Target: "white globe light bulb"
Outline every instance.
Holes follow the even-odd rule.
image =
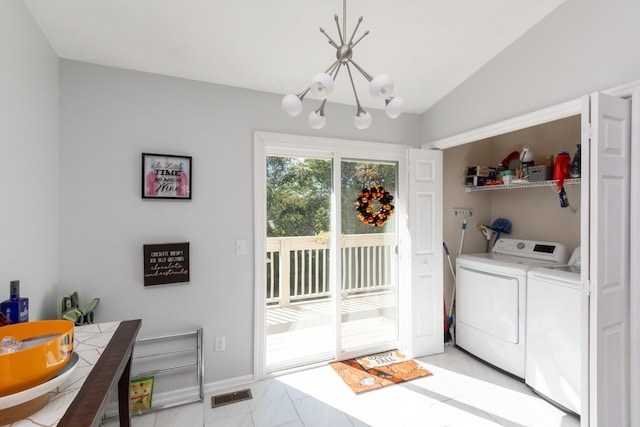
[[[326,119],[324,115],[320,115],[317,111],[313,111],[309,114],[308,118],[308,122],[309,126],[315,129],[320,129],[324,127],[326,123]]]
[[[354,124],[356,128],[363,130],[363,129],[367,129],[372,123],[372,117],[370,113],[366,112],[362,112],[354,117]]]
[[[405,107],[405,102],[403,98],[399,97],[392,97],[386,105],[386,114],[391,118],[396,118],[404,111]]]
[[[284,97],[281,104],[283,110],[293,117],[299,115],[303,107],[302,102],[299,97],[295,95],[289,94]]]
[[[388,98],[392,95],[394,86],[392,80],[388,75],[384,74],[380,74],[372,79],[369,86],[370,95],[375,98]]]
[[[325,73],[318,73],[313,76],[311,83],[309,87],[312,94],[318,99],[326,99],[333,91],[334,87],[334,83],[332,78],[329,74]]]

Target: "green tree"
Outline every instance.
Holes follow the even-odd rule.
[[[330,227],[331,196],[332,190],[332,160],[277,156],[268,156],[267,161],[267,216],[268,220],[267,233],[268,237],[296,236],[310,236],[329,231]],[[394,195],[396,191],[396,164],[358,161],[343,161],[341,167],[341,176],[342,198],[341,209],[343,234],[358,234],[392,232],[393,222],[388,222],[383,228],[362,224],[356,216],[355,203],[360,191],[372,184],[382,185]]]
[[[268,156],[267,161],[267,203],[268,237],[289,236],[312,236],[329,229],[331,201],[331,161],[327,160],[290,157]]]

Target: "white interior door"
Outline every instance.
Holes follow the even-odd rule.
[[[408,151],[409,161],[409,234],[410,238],[411,282],[410,300],[412,329],[409,348],[413,357],[444,352],[443,281],[443,255],[442,206],[443,200],[442,191],[442,152],[438,150],[426,150],[412,149]]]
[[[640,360],[640,263],[632,261],[630,275],[630,331],[630,360]],[[632,98],[632,135],[631,164],[640,164],[640,87],[636,87],[633,91]],[[640,195],[637,191],[640,187],[640,174],[632,172],[631,181],[631,188],[636,190],[631,192],[631,218],[640,218]],[[630,401],[637,402],[640,398],[640,366],[636,363],[632,363],[630,367]],[[630,254],[630,260],[640,260],[640,224],[636,221],[631,221],[630,238],[631,243]],[[631,425],[640,425],[640,405],[633,405],[631,409]]]
[[[596,93],[583,98],[583,120],[590,116],[590,126],[584,126],[583,131],[591,138],[583,137],[583,153],[587,151],[587,176],[583,176],[583,206],[589,211],[583,230],[588,229],[588,239],[583,239],[583,283],[590,283],[589,317],[588,400],[589,406],[588,417],[583,417],[583,426],[590,422],[591,426],[630,426],[629,366],[629,296],[630,286],[629,279],[630,171],[631,140],[630,101],[607,95]]]

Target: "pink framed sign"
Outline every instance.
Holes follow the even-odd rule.
[[[179,156],[162,154],[142,153],[142,198],[153,199],[191,199],[192,195],[192,182],[191,178],[192,166],[192,157],[188,156]]]

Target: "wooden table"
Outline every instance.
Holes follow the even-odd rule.
[[[129,408],[130,373],[133,348],[141,325],[141,319],[121,322],[95,365],[89,374],[77,395],[58,424],[58,426],[76,427],[81,426],[99,426],[108,402],[109,392],[116,383],[118,384],[118,398],[120,426],[131,426],[131,420]]]

